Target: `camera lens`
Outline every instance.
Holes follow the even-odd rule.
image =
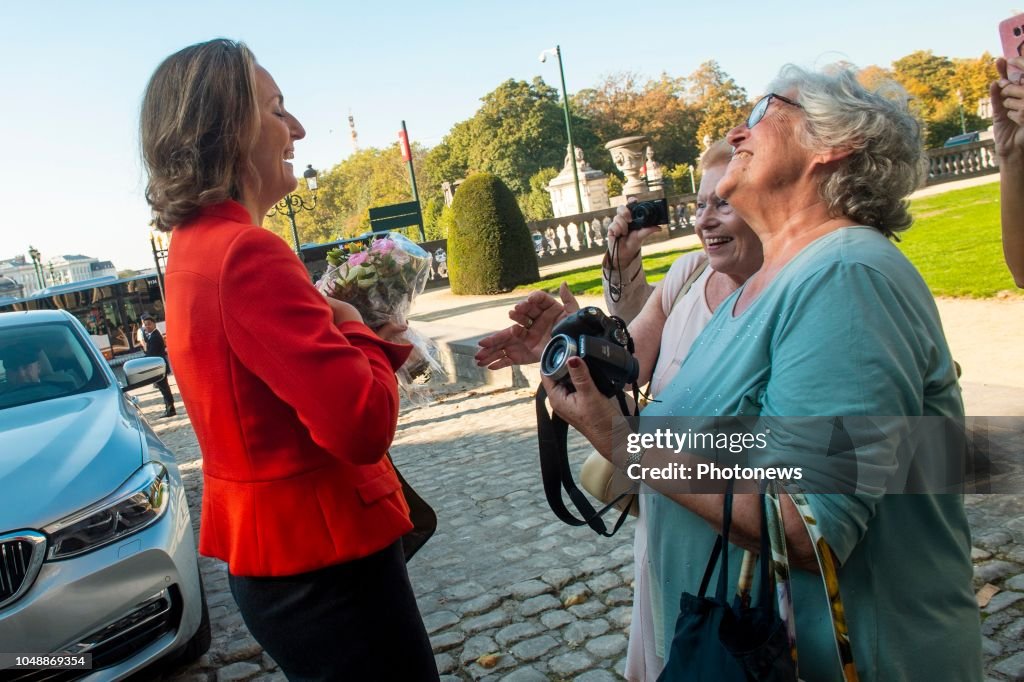
[[[557,381],[561,380],[568,375],[568,369],[567,360],[572,357],[578,355],[577,343],[570,337],[562,334],[552,337],[542,352],[541,365],[541,374]]]
[[[649,213],[649,207],[646,201],[634,205],[630,210],[634,223],[641,226],[646,226],[649,219],[648,215]]]

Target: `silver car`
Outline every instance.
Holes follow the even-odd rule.
[[[59,672],[59,679],[118,680],[164,657],[197,659],[210,645],[210,628],[184,486],[172,455],[123,391],[152,383],[165,375],[161,358],[141,358],[124,363],[126,385],[122,387],[80,323],[64,310],[0,313],[0,668],[14,664],[13,655],[52,655],[30,663],[47,669],[57,663],[76,663],[89,653],[92,668]],[[47,679],[52,670],[9,669],[0,672],[2,679]]]

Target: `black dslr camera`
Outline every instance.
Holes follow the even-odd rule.
[[[541,361],[542,374],[571,389],[572,385],[568,373],[568,360],[575,356],[582,358],[586,363],[597,388],[606,396],[611,397],[627,385],[636,381],[639,374],[639,365],[631,350],[632,343],[624,322],[620,318],[607,316],[599,309],[590,305],[560,321],[552,330],[552,337],[543,350]]]
[[[638,202],[627,205],[632,217],[632,221],[627,225],[630,231],[669,223],[668,208],[668,204],[666,199],[658,199],[660,200]]]

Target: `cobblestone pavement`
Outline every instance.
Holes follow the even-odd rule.
[[[631,523],[612,539],[600,537],[587,528],[572,528],[556,520],[545,504],[539,478],[532,394],[526,390],[483,388],[448,394],[428,406],[404,408],[392,454],[408,480],[438,510],[438,532],[410,563],[410,573],[443,680],[530,680],[575,679],[589,682],[622,679],[632,597]],[[965,500],[974,535],[975,588],[990,582],[1001,589],[982,611],[986,673],[990,680],[1024,680],[1024,496],[974,495]],[[201,558],[201,569],[208,594],[214,641],[209,653],[192,666],[162,673],[161,681],[284,680],[283,676],[246,631],[228,590],[226,567],[219,561]],[[198,526],[201,483],[199,447],[182,409],[176,419],[155,419],[161,407],[156,391],[140,393],[142,405],[160,435],[177,455],[188,492],[194,524]],[[569,448],[579,463],[587,451],[578,436]]]

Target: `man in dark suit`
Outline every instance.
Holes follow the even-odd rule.
[[[142,326],[142,337],[145,355],[149,357],[158,357],[163,358],[169,374],[170,368],[167,357],[166,345],[162,335],[156,325],[154,318],[148,313],[144,313],[140,318]],[[155,384],[163,397],[165,405],[164,417],[176,416],[173,397],[166,376]]]

